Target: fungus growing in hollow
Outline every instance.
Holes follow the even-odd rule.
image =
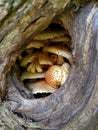
[[[21,54],[22,58],[20,58],[19,63],[22,71],[21,72],[21,81],[23,81],[25,85],[25,86],[29,86],[27,88],[34,94],[41,93],[39,94],[46,93],[52,93],[64,84],[69,75],[71,65],[70,67],[70,65],[72,62],[72,57],[70,45],[71,45],[71,39],[69,35],[68,36],[68,31],[67,31],[62,28],[61,29],[56,27],[55,29],[52,25],[53,28],[50,27],[44,30],[40,33],[36,35],[32,41],[28,44],[25,51]]]

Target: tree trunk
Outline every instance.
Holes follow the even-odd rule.
[[[97,130],[98,128],[96,125],[98,120],[98,84],[98,50],[98,11],[97,2],[92,2],[88,3],[85,7],[80,6],[79,10],[73,14],[72,2],[71,4],[68,3],[71,1],[62,0],[59,4],[58,0],[52,1],[43,0],[39,1],[33,0],[27,0],[24,2],[23,0],[17,1],[11,0],[13,1],[6,1],[6,3],[1,0],[0,7],[0,15],[1,13],[0,22],[0,83],[0,93],[1,97],[0,116],[0,123],[1,129],[29,130],[93,130],[93,129]],[[31,93],[18,83],[13,74],[11,70],[12,65],[14,64],[18,56],[26,47],[31,40],[40,32],[48,27],[50,23],[55,22],[55,21],[69,31],[72,39],[72,48],[73,62],[71,72],[69,77],[65,84],[61,87],[54,93],[46,98],[42,99],[33,99]],[[23,94],[19,91],[20,87]],[[67,6],[68,4],[71,6]]]

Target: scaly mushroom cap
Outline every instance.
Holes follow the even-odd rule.
[[[57,65],[53,65],[50,67],[49,68],[46,72],[45,79],[48,84],[53,87],[56,88],[60,87],[61,83],[61,67]]]
[[[33,94],[42,93],[53,93],[56,89],[52,87],[44,80],[39,80],[41,81],[38,81],[34,83],[28,83],[27,86],[32,92]]]

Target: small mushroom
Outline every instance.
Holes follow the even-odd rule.
[[[43,71],[42,67],[39,62],[37,57],[36,56],[30,65],[28,65],[27,70],[29,72],[33,73],[38,72],[42,72]]]
[[[35,73],[36,71],[37,58],[35,57],[30,65],[28,65],[27,70],[28,72]]]
[[[38,81],[34,83],[28,83],[27,86],[32,92],[33,94],[42,93],[53,93],[56,89],[52,87],[48,84],[47,83],[45,80],[42,80]]]
[[[20,62],[20,66],[23,67],[24,67],[29,63],[30,63],[34,60],[35,56],[32,54],[28,55],[27,55],[23,58],[22,59]]]
[[[22,73],[21,77],[21,81],[25,80],[26,79],[38,79],[45,78],[45,72],[41,72],[37,73],[39,72],[33,73],[31,73],[26,71]]]
[[[38,72],[42,72],[43,71],[42,67],[39,63],[38,59],[37,62],[37,63],[35,67],[36,67],[36,71]]]

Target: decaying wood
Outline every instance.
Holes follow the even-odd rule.
[[[73,63],[71,73],[66,83],[59,89],[54,93],[47,97],[43,99],[36,99],[26,90],[22,86],[21,91],[19,88],[20,84],[13,82],[11,75],[13,75],[10,71],[7,77],[7,89],[8,91],[6,99],[7,101],[1,104],[0,110],[1,109],[0,113],[1,125],[8,125],[11,123],[12,127],[17,126],[17,122],[20,127],[24,126],[23,128],[27,127],[32,129],[53,130],[92,130],[97,121],[98,111],[97,113],[98,101],[98,85],[96,77],[98,66],[98,8],[96,2],[92,2],[80,10],[78,14],[73,18],[72,18],[68,24],[68,30],[70,30],[70,34],[72,38]],[[12,6],[8,9],[5,9],[9,11],[4,13],[6,15],[1,17],[0,48],[0,64],[1,62],[0,71],[0,90],[3,97],[6,89],[5,78],[6,80],[6,75],[15,61],[18,55],[24,50],[26,46],[33,38],[38,32],[46,28],[52,21],[56,15],[60,13],[60,11],[64,8],[61,4],[59,7],[50,1],[42,0],[40,4],[35,1],[31,2],[26,8],[22,1],[17,5],[15,3],[15,11]],[[66,28],[66,14],[62,13],[64,14],[59,15],[59,20],[62,25]],[[8,115],[11,117],[11,120],[5,120]],[[4,112],[9,114],[3,114],[4,118],[2,117],[2,113],[4,107]],[[34,4],[34,8],[32,9],[31,3]],[[35,7],[40,7],[39,10]],[[29,119],[32,122],[28,122]],[[26,13],[23,11],[27,10]],[[12,15],[10,12],[13,11]],[[21,95],[20,91],[23,92]],[[12,121],[15,120],[15,123]],[[39,6],[38,5],[43,5]]]

